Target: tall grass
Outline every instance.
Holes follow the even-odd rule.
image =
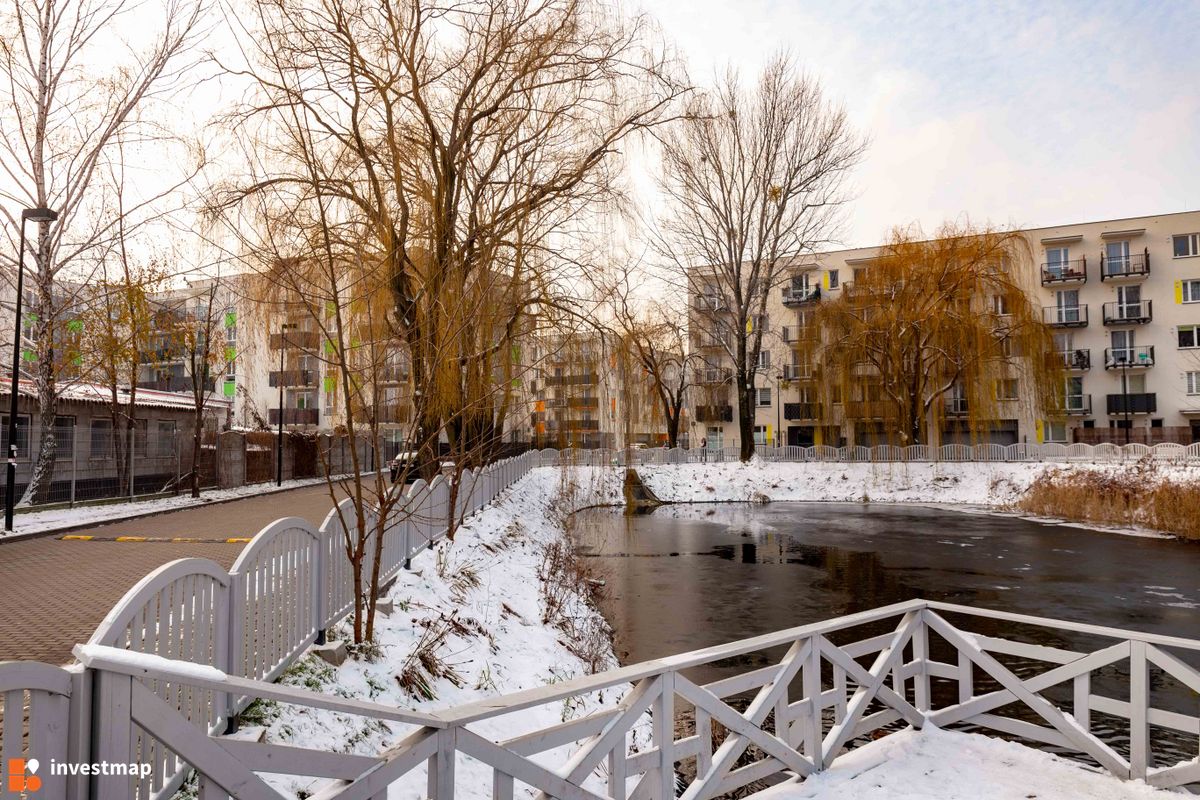
[[[1200,541],[1200,472],[1193,476],[1165,475],[1155,462],[1147,458],[1116,469],[1107,470],[1070,468],[1053,469],[1042,474],[1034,481],[1018,503],[1020,509],[1040,515],[1101,524],[1144,527]]]

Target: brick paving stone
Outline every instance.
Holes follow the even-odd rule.
[[[242,548],[242,544],[85,541],[62,541],[53,536],[0,543],[0,660],[31,659],[61,665],[72,661],[71,649],[75,643],[86,642],[105,615],[129,588],[155,567],[179,558],[194,557],[210,558],[228,569]],[[282,516],[300,516],[319,526],[332,505],[327,489],[323,484],[280,493],[191,508],[124,522],[97,525],[76,533],[112,536],[194,537],[218,539],[253,536],[265,525]]]

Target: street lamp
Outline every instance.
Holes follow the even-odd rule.
[[[286,335],[287,331],[297,328],[295,323],[283,323],[281,327],[280,342],[280,367],[278,377],[278,402],[279,412],[277,442],[277,486],[282,486],[283,464],[283,451],[284,399],[284,360],[287,341]]]
[[[1122,373],[1122,393],[1124,421],[1124,444],[1128,445],[1130,441],[1131,424],[1127,378],[1128,359],[1129,351],[1125,350],[1119,352],[1118,359]]]
[[[23,284],[23,262],[26,242],[25,229],[26,222],[30,221],[47,224],[56,220],[58,216],[57,212],[49,208],[40,207],[22,210],[21,221],[15,306],[15,320],[10,397],[10,409],[7,429],[9,446],[9,453],[6,472],[7,480],[5,503],[5,531],[13,532],[15,499],[16,462],[18,450],[16,437],[17,425],[20,358],[21,350]]]
[[[781,395],[780,382],[785,378],[782,373],[775,374],[775,401],[777,413],[776,435],[775,438],[777,448],[782,446],[781,415],[782,399]]]

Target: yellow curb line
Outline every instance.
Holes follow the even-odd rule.
[[[121,536],[109,537],[90,535],[64,535],[56,538],[63,541],[110,541],[128,543],[212,543],[241,544],[250,543],[252,537],[230,537],[222,539],[212,539],[196,537],[159,537]]]

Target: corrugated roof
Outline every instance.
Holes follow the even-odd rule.
[[[190,392],[170,392],[138,388],[134,399],[137,406],[188,409],[194,409],[194,398]],[[91,383],[73,383],[59,387],[59,398],[63,400],[88,403],[108,404],[113,400],[109,387]],[[215,410],[230,408],[232,401],[210,393],[206,407]],[[22,379],[19,383],[19,393],[23,396],[36,398],[37,394],[35,383]],[[125,404],[129,403],[129,391],[123,388],[118,390],[117,398],[120,403]],[[7,381],[0,388],[0,396],[8,397],[8,385]]]

